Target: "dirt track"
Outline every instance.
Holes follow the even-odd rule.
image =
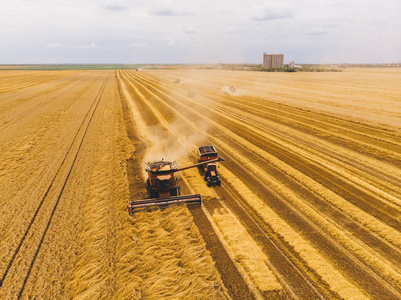
[[[179,69],[142,71],[79,71],[59,72],[51,79],[47,72],[38,73],[26,83],[22,80],[24,74],[12,71],[7,78],[9,85],[0,86],[0,134],[2,157],[0,161],[0,233],[0,298],[37,297],[123,298],[189,296],[246,298],[355,299],[371,298],[390,299],[401,298],[401,185],[398,180],[401,174],[401,134],[400,71],[391,73],[355,70],[351,72],[319,74],[278,74]],[[146,197],[142,162],[163,157],[183,165],[195,162],[195,148],[203,144],[214,144],[226,160],[219,169],[223,183],[222,187],[207,188],[198,170],[187,170],[180,177],[182,193],[200,192],[205,200],[202,208],[170,208],[162,212],[144,212],[130,218],[126,212],[126,200]]]

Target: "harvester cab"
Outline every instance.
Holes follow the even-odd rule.
[[[214,146],[212,145],[205,145],[207,146],[202,146],[198,148],[198,161],[199,163],[204,162],[207,164],[203,165],[203,169],[204,179],[209,187],[213,185],[217,185],[219,186],[221,185],[221,181],[219,176],[218,175],[216,164],[213,162],[218,155],[216,150]]]
[[[156,207],[164,207],[170,204],[178,203],[195,204],[201,205],[202,201],[201,195],[197,194],[180,196],[180,188],[177,183],[177,180],[174,175],[177,172],[215,162],[224,161],[224,159],[220,157],[216,157],[210,161],[202,162],[185,167],[179,168],[176,162],[171,162],[163,160],[145,163],[147,175],[146,185],[149,199],[134,201],[128,201],[128,210],[131,216],[136,211],[150,209]]]
[[[162,160],[160,161],[150,162],[145,164],[148,177],[146,184],[147,184],[148,198],[164,198],[170,196],[176,196],[180,194],[180,188],[176,183],[176,179],[174,176],[174,172],[178,167],[177,162],[170,162]]]

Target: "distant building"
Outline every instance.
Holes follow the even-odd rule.
[[[283,68],[284,62],[284,55],[282,54],[269,54],[265,52],[264,51],[263,58],[263,68]]]

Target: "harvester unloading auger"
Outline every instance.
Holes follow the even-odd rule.
[[[170,204],[178,203],[197,204],[202,205],[202,198],[200,194],[197,194],[180,196],[180,188],[177,183],[173,173],[216,162],[225,161],[221,156],[215,159],[195,164],[186,167],[178,168],[177,162],[169,162],[164,160],[145,163],[148,176],[148,178],[146,182],[149,199],[134,201],[128,201],[128,210],[131,216],[136,210],[144,210],[156,206],[166,206]]]

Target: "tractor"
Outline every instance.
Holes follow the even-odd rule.
[[[217,151],[213,145],[205,145],[207,146],[202,146],[197,149],[198,159],[198,163],[207,162],[205,163],[208,163],[203,165],[203,170],[204,180],[205,180],[208,187],[213,186],[211,185],[216,185],[220,186],[221,185],[221,181],[219,176],[218,175],[217,168],[215,162],[214,162],[217,156],[218,157]]]

